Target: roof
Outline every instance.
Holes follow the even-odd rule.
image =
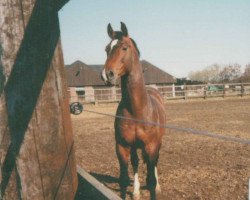
[[[93,86],[103,86],[105,85],[103,81],[101,79],[101,71],[103,67],[103,65],[88,65],[80,61],[76,61],[70,65],[66,65],[66,69],[68,84],[69,87]],[[155,66],[147,61],[143,60],[141,62],[144,73],[144,77],[146,85],[151,84],[159,84],[174,83],[176,82],[176,78]]]
[[[176,78],[164,71],[160,69],[154,65],[145,60],[142,60],[141,63],[144,73],[145,82],[147,85],[150,84],[161,84],[170,83],[174,83],[176,82]]]
[[[73,87],[90,86],[96,86],[105,85],[103,81],[101,79],[101,75],[98,70],[96,70],[93,68],[80,61],[76,61],[70,65],[66,65],[65,70],[66,68],[67,82],[69,87]]]
[[[101,72],[104,65],[89,65],[92,69],[98,72]]]

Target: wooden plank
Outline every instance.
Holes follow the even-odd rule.
[[[66,166],[65,167],[64,176],[63,174],[61,181],[59,189],[58,187],[58,192],[54,195],[54,199],[58,200],[65,199],[74,199],[75,194],[76,192],[77,186],[76,184],[74,188],[74,180],[72,180],[72,164],[75,163],[74,157],[74,147],[72,143],[72,145],[69,154]],[[78,181],[77,179],[76,181]]]
[[[16,4],[17,0],[12,2],[7,0],[1,0],[0,7],[0,14],[1,12],[0,19],[0,74],[1,81],[0,100],[0,144],[1,144],[5,135],[8,131],[7,122],[7,116],[6,102],[4,92],[4,87],[10,75],[15,58],[21,42],[23,31],[21,16],[21,11],[15,7],[19,5]],[[4,150],[1,148],[2,152]]]
[[[58,97],[57,90],[57,84],[52,80],[56,79],[54,68],[57,66],[53,61],[48,72],[39,97],[36,108],[36,119],[37,127],[35,131],[37,140],[37,150],[39,155],[41,174],[43,181],[43,187],[44,191],[45,199],[53,199],[58,187],[66,162],[68,155],[67,147],[65,143],[64,133],[62,126],[61,110]]]
[[[13,170],[11,174],[10,181],[10,182],[6,190],[6,194],[4,198],[8,200],[9,199],[11,200],[20,199],[20,195],[18,194],[18,190],[16,178],[16,170]],[[1,195],[0,198],[1,200]]]
[[[17,194],[24,199],[55,199],[56,196],[60,196],[60,199],[73,199],[77,186],[77,177],[74,156],[73,138],[67,99],[64,77],[62,75],[64,66],[59,37],[60,33],[58,16],[53,1],[47,0],[15,0],[11,1],[3,0],[0,4],[0,46],[2,72],[1,77],[4,77],[4,83],[5,90],[1,90],[0,109],[0,116],[9,116],[0,121],[0,144],[1,168],[3,172],[0,177],[2,195],[7,194],[2,198],[10,199]]]
[[[114,200],[120,200],[122,199],[113,192],[98,181],[86,171],[82,168],[78,166],[77,167],[77,171],[80,176],[95,189],[97,193],[99,193],[103,198],[101,199]]]
[[[58,12],[69,0],[54,0],[55,2],[55,7]]]
[[[65,144],[67,149],[67,151],[68,155],[71,151],[71,145],[73,144],[73,140],[72,127],[70,114],[69,107],[69,96],[67,88],[66,75],[64,69],[63,54],[61,45],[61,41],[59,40],[58,44],[58,48],[56,48],[55,53],[57,56],[54,57],[54,62],[57,63],[57,68],[55,68],[55,74],[57,82],[58,93],[58,98],[62,114],[61,115],[62,119],[61,119],[63,123],[62,124],[64,135]],[[73,173],[77,172],[76,171],[75,157],[72,153],[69,162],[69,172]],[[78,177],[73,174],[71,174],[71,182],[72,186],[75,190],[74,193],[76,192],[77,186],[77,178]]]
[[[3,0],[0,5],[1,17],[0,23],[1,23],[0,27],[1,37],[0,35],[1,46],[2,52],[1,57],[3,72],[5,79],[4,86],[9,78],[20,46],[24,32],[23,16],[20,8],[22,3],[18,0],[8,1]],[[1,122],[0,134],[2,134],[1,148],[1,166],[6,159],[7,150],[10,145],[11,139],[8,124],[8,115],[7,111],[6,106],[5,94],[1,92],[1,106],[0,110],[1,110],[0,116],[4,118],[4,121],[0,120]],[[6,183],[6,194],[5,199],[11,199],[18,194],[17,180],[16,178],[18,174],[17,170],[13,170],[10,174],[9,182],[4,183],[2,180],[3,174],[1,177],[1,181],[2,185]]]

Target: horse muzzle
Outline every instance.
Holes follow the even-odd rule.
[[[115,84],[115,79],[116,81],[115,74],[112,70],[107,70],[106,72],[105,67],[102,71],[101,77],[105,84],[109,86],[111,86]]]

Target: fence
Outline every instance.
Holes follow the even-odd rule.
[[[230,83],[226,84],[213,84],[191,85],[181,85],[175,86],[177,85],[163,86],[154,86],[162,95],[165,100],[178,99],[182,99],[205,98],[203,99],[214,97],[223,97],[223,98],[231,96],[238,96],[242,97],[250,94],[250,83]],[[120,101],[121,97],[121,88],[114,87],[110,88],[96,89],[90,88],[86,89],[82,88],[82,93],[73,95],[71,95],[71,102],[78,101],[84,103],[110,102],[115,102]]]

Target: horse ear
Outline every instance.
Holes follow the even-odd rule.
[[[121,30],[123,34],[123,36],[128,36],[128,31],[126,26],[123,22],[119,22],[121,23]]]
[[[107,32],[110,38],[113,39],[114,35],[114,32],[112,28],[110,22],[107,27]]]

